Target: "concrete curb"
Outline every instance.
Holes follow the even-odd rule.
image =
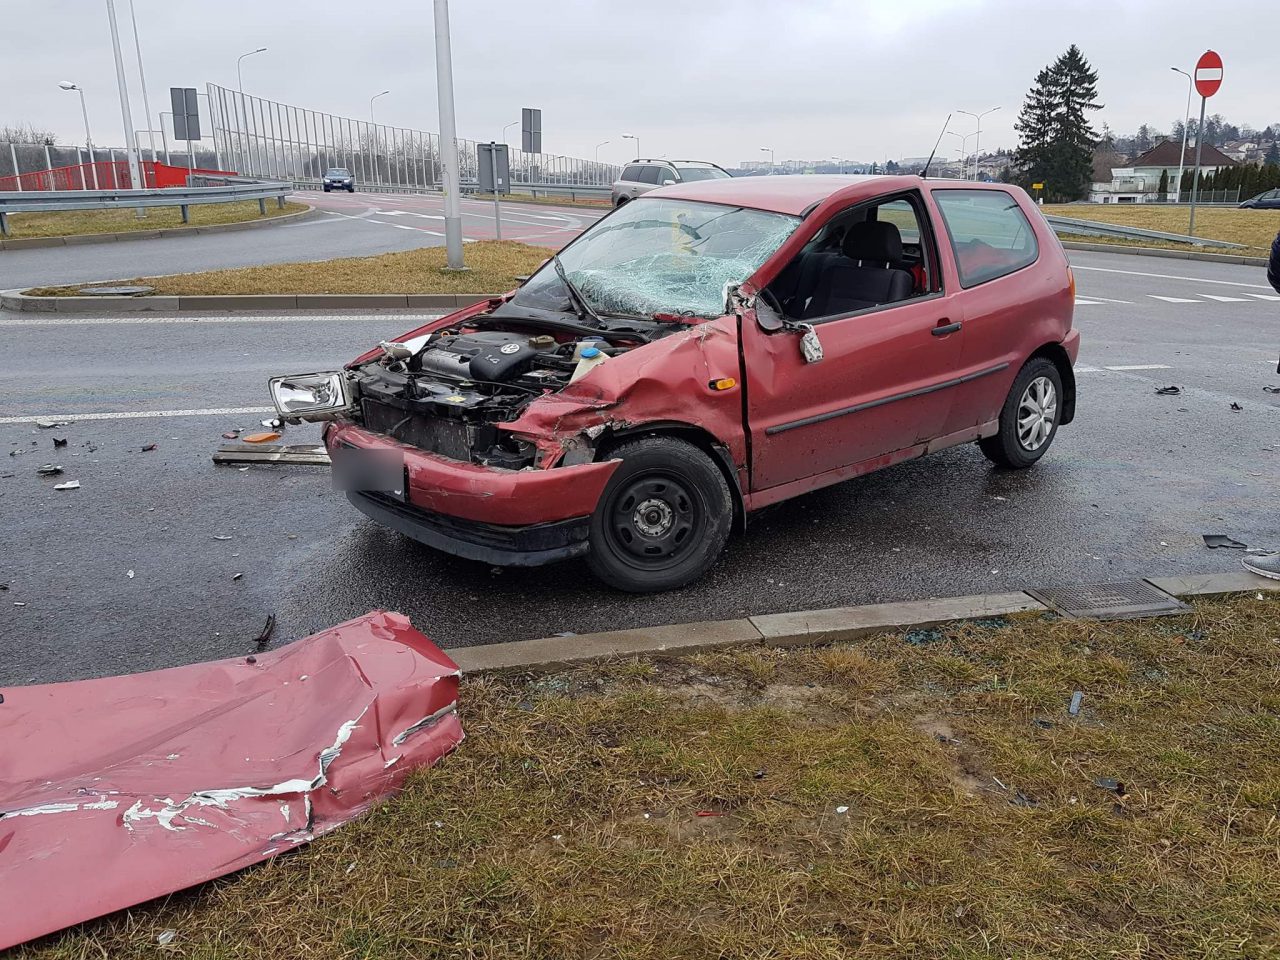
[[[646,655],[677,656],[735,646],[759,644],[778,647],[820,645],[851,640],[871,634],[928,627],[946,623],[1049,609],[1025,593],[1017,592],[762,615],[742,619],[703,622],[448,649],[448,653],[465,674],[514,671],[543,672],[597,660]],[[1280,582],[1244,572],[1236,573],[1150,578],[1146,582],[1175,596],[1205,596],[1264,590],[1280,592]]]
[[[1062,241],[1062,246],[1066,249],[1092,252],[1113,253],[1140,256],[1178,259],[1266,267],[1268,263],[1267,258],[1222,254],[1206,253],[1157,248],[1148,248],[1074,241]]]
[[[297,222],[318,217],[320,212],[312,205],[306,203],[307,210],[279,216],[224,224],[212,224],[204,226],[163,228],[157,230],[99,234],[76,235],[60,237],[40,237],[0,240],[0,250],[42,248],[125,241],[229,232]]]
[[[0,291],[0,309],[21,312],[53,312],[63,314],[115,314],[145,312],[179,313],[183,312],[293,310],[441,309],[451,311],[500,295],[494,294],[382,294],[374,295],[322,294],[111,297],[103,296],[34,297],[16,289]]]

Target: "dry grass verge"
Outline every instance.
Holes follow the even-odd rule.
[[[152,286],[156,295],[339,294],[464,293],[499,293],[516,286],[518,276],[531,274],[554,251],[511,241],[484,241],[465,245],[466,272],[447,271],[445,247],[430,247],[367,257],[269,265],[129,280],[123,282]],[[35,288],[24,292],[37,296],[75,296],[82,285],[63,287]]]
[[[1202,248],[1206,251],[1251,256],[1267,256],[1272,242],[1280,228],[1280,211],[1242,209],[1219,207],[1197,208],[1196,236],[1205,238],[1245,244],[1249,250]],[[1187,234],[1189,222],[1188,206],[1173,207],[1151,204],[1135,204],[1115,205],[1090,204],[1086,205],[1047,205],[1042,208],[1045,214],[1085,220],[1091,220],[1165,232]],[[1197,249],[1183,244],[1149,241],[1113,240],[1101,237],[1082,236],[1075,239],[1087,242],[1184,250]]]
[[[228,203],[191,205],[189,224],[182,224],[180,207],[149,207],[144,218],[138,219],[133,208],[125,209],[16,213],[9,216],[10,237],[14,239],[144,231],[189,226],[204,226],[262,219],[256,200]],[[266,219],[307,210],[307,204],[288,202],[282,210],[272,201],[268,201]]]
[[[447,958],[968,958],[991,957],[1258,958],[1280,954],[1280,625],[1280,596],[1200,601],[1187,617],[1105,624],[1031,616],[949,626],[812,650],[745,649],[668,661],[630,660],[543,677],[468,680],[461,698],[468,738],[458,753],[413,780],[403,796],[309,847],[238,876],[66,933],[22,954],[26,958],[153,957],[161,930],[179,931],[172,949],[186,957]],[[1084,691],[1081,712],[1067,714],[1073,690]]]

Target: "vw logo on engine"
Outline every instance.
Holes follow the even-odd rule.
[[[505,344],[500,348],[500,352],[504,354],[515,354],[520,348],[519,344],[514,342],[510,342]]]

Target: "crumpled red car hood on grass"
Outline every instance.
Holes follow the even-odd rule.
[[[0,709],[0,949],[229,873],[311,840],[358,816],[380,798],[399,788],[410,770],[435,763],[464,738],[456,712],[459,672],[455,664],[399,614],[374,612],[256,657],[256,664],[240,658],[133,675],[6,690]]]

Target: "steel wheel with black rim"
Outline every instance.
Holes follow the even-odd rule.
[[[1061,376],[1055,364],[1046,358],[1038,357],[1028,362],[1019,373],[1007,397],[999,418],[999,433],[979,441],[980,448],[989,459],[1001,466],[1018,469],[1031,466],[1046,452],[1054,437],[1061,418],[1063,393]]]
[[[664,437],[649,437],[621,444],[609,456],[623,460],[608,483],[591,521],[588,563],[594,575],[609,585],[630,592],[652,592],[678,588],[698,578],[711,566],[725,545],[732,524],[733,506],[727,482],[715,463],[699,449],[683,441]]]

